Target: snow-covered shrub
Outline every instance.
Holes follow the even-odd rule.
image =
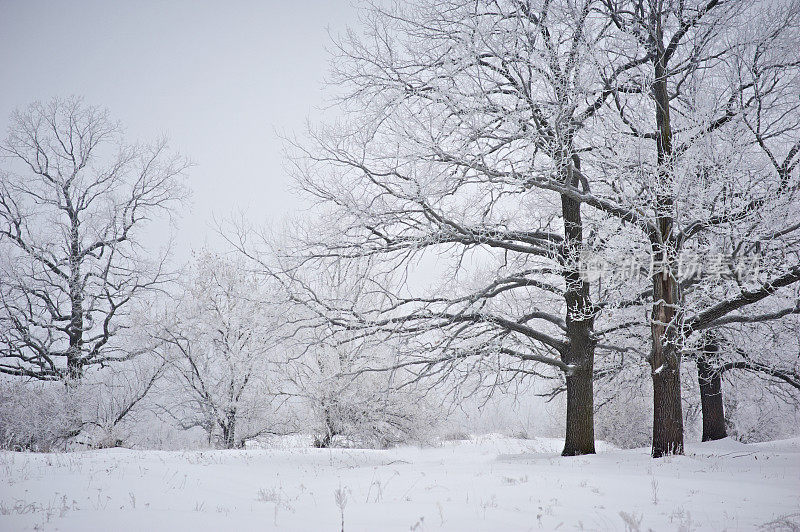
[[[80,437],[76,438],[76,443],[85,447],[96,448],[120,446],[130,446],[134,436],[146,430],[142,423],[149,419],[148,411],[152,406],[149,397],[164,375],[165,367],[163,360],[149,353],[124,363],[118,364],[101,371],[95,372],[80,385],[84,388],[85,399],[82,411],[85,427]]]
[[[3,448],[44,452],[77,448],[99,448],[123,445],[132,433],[137,432],[136,422],[145,398],[161,374],[162,368],[155,359],[143,356],[133,360],[116,364],[112,367],[88,372],[83,378],[66,384],[62,381],[47,381],[8,379],[0,381],[0,444]]]
[[[27,381],[19,380],[1,380],[0,385],[0,446],[6,450],[47,452],[64,449],[67,443],[84,428],[81,412],[83,389],[69,388],[60,382]]]
[[[334,376],[321,382],[311,403],[314,426],[314,444],[318,447],[340,446],[382,448],[403,443],[426,441],[437,420],[432,406],[426,402],[422,392],[411,388],[394,389],[385,374],[372,374],[352,378]]]
[[[208,443],[226,448],[243,447],[246,441],[266,434],[284,431],[277,424],[278,399],[273,391],[278,370],[275,363],[280,310],[270,303],[270,290],[239,261],[231,260],[217,254],[202,251],[195,258],[191,272],[183,286],[183,293],[176,305],[161,317],[161,324],[154,326],[164,358],[168,361],[167,385],[160,399],[161,417],[184,429],[199,427],[207,432]]]
[[[723,381],[723,396],[726,426],[729,437],[744,443],[752,443],[779,439],[797,435],[800,430],[800,409],[796,399],[782,392],[783,390],[763,386],[763,382],[758,382],[759,376],[743,372],[730,372]]]
[[[607,441],[620,448],[628,448],[649,447],[652,442],[652,423],[653,419],[652,386],[649,376],[649,365],[642,361],[638,364],[630,364],[611,379],[596,381],[595,386],[595,439]]]
[[[646,447],[651,444],[652,432],[652,400],[644,395],[631,392],[615,396],[595,411],[595,432],[597,440],[603,440],[621,448],[631,448]]]

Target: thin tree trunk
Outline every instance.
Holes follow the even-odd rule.
[[[223,430],[223,444],[226,449],[231,449],[236,448],[235,434],[236,420],[235,416],[235,412],[228,412],[226,420],[222,428]]]
[[[327,408],[324,409],[324,414],[325,434],[320,438],[319,436],[315,437],[314,445],[318,448],[328,448],[331,446],[333,438],[335,435],[335,430],[329,413]]]
[[[593,409],[593,369],[595,342],[593,337],[594,311],[591,303],[588,284],[582,277],[579,268],[583,241],[580,203],[563,195],[561,199],[565,229],[564,264],[566,316],[567,334],[569,345],[562,357],[565,363],[575,368],[566,378],[567,406],[565,444],[562,455],[571,456],[595,453]],[[565,178],[577,187],[577,180],[569,170]],[[578,158],[574,157],[575,166],[579,168],[580,162]]]
[[[715,369],[713,362],[718,355],[719,344],[714,337],[710,336],[704,345],[703,351],[698,358],[697,363],[698,378],[701,400],[703,428],[702,435],[702,441],[710,441],[717,440],[727,437],[725,424],[723,400],[721,384],[721,373]]]

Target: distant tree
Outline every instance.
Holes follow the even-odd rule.
[[[166,393],[166,400],[161,411],[174,420],[184,429],[200,426],[207,432],[210,441],[215,441],[224,448],[242,447],[247,440],[264,434],[286,430],[277,426],[275,410],[279,398],[272,388],[282,370],[277,364],[278,331],[281,321],[277,307],[271,305],[259,278],[246,270],[242,263],[204,251],[196,257],[182,296],[163,321],[163,330],[157,333],[170,368],[167,376],[179,390]]]
[[[310,424],[306,427],[314,436],[314,445],[323,448],[339,445],[352,445],[383,448],[397,444],[424,439],[440,419],[436,419],[435,410],[425,399],[427,389],[411,386],[401,386],[407,382],[387,371],[362,371],[366,368],[381,367],[387,363],[386,346],[370,346],[342,345],[335,347],[317,343],[301,357],[296,357],[286,369],[287,376],[293,386],[285,391],[301,399],[299,406],[310,413]]]
[[[46,380],[80,379],[88,367],[108,364],[134,356],[138,351],[115,340],[127,326],[126,315],[134,302],[172,279],[165,269],[165,255],[151,261],[143,247],[143,229],[158,215],[171,215],[187,193],[182,176],[188,165],[187,160],[169,152],[165,139],[148,145],[124,143],[120,125],[110,119],[107,111],[74,98],[32,103],[26,110],[13,112],[7,140],[0,145],[0,151],[8,165],[0,177],[0,373]]]

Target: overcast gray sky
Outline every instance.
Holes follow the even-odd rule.
[[[0,0],[0,127],[5,138],[10,111],[37,99],[47,100],[54,96],[83,95],[87,103],[105,106],[125,125],[129,140],[148,140],[166,132],[174,147],[197,163],[189,173],[194,196],[191,211],[184,215],[177,243],[179,257],[185,257],[189,248],[217,242],[208,226],[213,214],[223,218],[242,208],[255,223],[288,214],[298,206],[288,191],[276,131],[301,131],[305,121],[324,100],[322,82],[327,68],[329,36],[357,23],[356,9],[348,0],[248,1],[219,2],[178,0],[120,1],[80,0],[62,1]]]

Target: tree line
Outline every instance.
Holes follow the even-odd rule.
[[[684,453],[683,368],[693,362],[702,410],[703,441],[726,437],[722,379],[728,372],[749,372],[795,402],[800,385],[796,315],[800,312],[800,211],[798,204],[800,149],[800,3],[789,0],[505,0],[469,2],[454,0],[365,8],[362,32],[350,32],[335,41],[332,75],[338,117],[288,141],[292,178],[312,213],[276,234],[235,226],[223,229],[235,261],[207,255],[196,260],[192,281],[182,283],[180,302],[151,303],[178,284],[166,258],[145,253],[140,229],[154,216],[180,208],[187,161],[168,152],[166,142],[126,146],[106,112],[73,99],[35,105],[15,114],[3,151],[12,164],[0,187],[0,244],[4,250],[0,296],[0,372],[14,377],[79,382],[87,371],[159,353],[157,366],[190,393],[162,410],[186,426],[203,426],[230,447],[278,428],[257,419],[266,395],[284,406],[307,400],[321,424],[320,446],[358,426],[388,445],[427,421],[410,407],[429,390],[457,397],[535,379],[566,397],[564,456],[595,453],[595,388],[611,394],[622,386],[652,389],[652,456]],[[148,324],[133,319],[148,305]]]

